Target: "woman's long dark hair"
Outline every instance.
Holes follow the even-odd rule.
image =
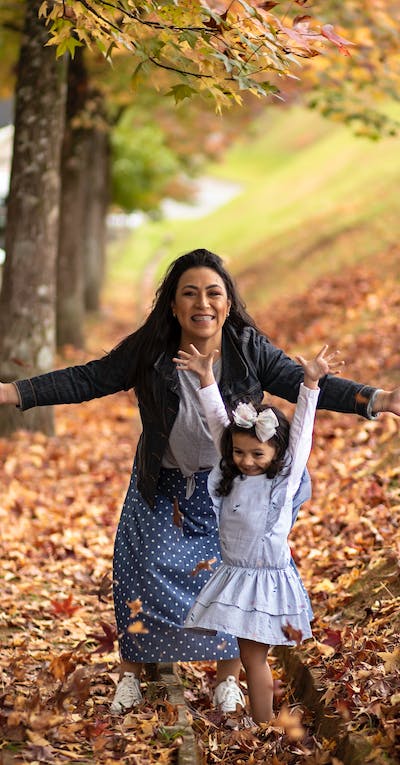
[[[242,433],[253,436],[257,439],[256,431],[254,426],[246,429],[238,425],[232,421],[223,432],[220,445],[221,449],[221,455],[220,467],[222,476],[216,490],[219,496],[228,496],[231,490],[234,478],[241,474],[233,460],[233,443],[232,436],[236,433]],[[290,424],[288,420],[281,410],[273,406],[261,405],[252,403],[258,413],[267,409],[271,409],[275,414],[278,420],[278,424],[275,435],[266,442],[275,448],[275,454],[273,459],[265,471],[265,475],[269,478],[273,478],[282,471],[285,463],[285,453],[288,447],[289,439]]]
[[[246,311],[244,303],[240,297],[232,278],[224,266],[221,257],[205,249],[196,249],[179,257],[171,263],[167,270],[163,280],[157,290],[150,314],[141,327],[122,341],[114,350],[122,348],[129,354],[130,361],[129,380],[139,399],[145,400],[149,385],[149,377],[153,365],[162,352],[167,351],[174,354],[179,346],[181,331],[180,325],[172,313],[171,304],[175,298],[178,282],[183,273],[192,268],[208,268],[213,270],[220,276],[224,283],[228,298],[231,302],[230,313],[225,321],[239,331],[246,326],[257,328],[254,321]]]

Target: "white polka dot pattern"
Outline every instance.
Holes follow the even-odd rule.
[[[215,635],[201,634],[183,629],[182,625],[189,609],[198,593],[210,576],[210,572],[202,571],[195,578],[190,574],[198,561],[216,557],[220,563],[220,554],[216,521],[207,489],[208,470],[195,473],[196,488],[189,500],[185,499],[186,481],[178,469],[161,469],[154,510],[149,507],[137,490],[134,470],[124,504],[116,536],[114,555],[114,605],[120,641],[121,658],[127,661],[148,662],[194,661],[233,658],[238,656],[237,640],[232,636],[219,633]],[[126,603],[137,598],[142,599],[143,609],[140,618],[149,632],[145,634],[128,633],[127,628],[131,622],[129,609]],[[180,511],[183,515],[183,528],[173,525],[173,498],[178,497]]]

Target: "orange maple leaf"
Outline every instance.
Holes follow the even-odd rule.
[[[55,615],[60,617],[65,616],[69,617],[73,615],[80,607],[79,605],[72,605],[72,594],[69,594],[67,598],[61,600],[55,599],[51,600],[51,604]]]
[[[199,561],[196,565],[195,567],[190,573],[191,576],[195,576],[202,570],[207,570],[211,571],[213,570],[212,565],[217,561],[217,557],[213,557],[213,558],[205,560]]]
[[[135,618],[138,614],[138,613],[142,611],[142,602],[140,598],[138,598],[133,601],[127,601],[126,604],[130,610],[130,618]]]
[[[85,658],[82,653],[77,653],[74,651],[69,651],[53,657],[48,668],[55,678],[59,680],[63,680],[75,670],[78,664],[81,664],[85,662]]]
[[[142,621],[138,620],[137,621],[128,626],[127,630],[129,633],[138,634],[147,634],[149,631],[144,625]]]

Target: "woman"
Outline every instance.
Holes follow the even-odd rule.
[[[197,403],[195,376],[178,377],[173,359],[179,348],[187,352],[192,342],[203,355],[215,349],[220,350],[220,360],[214,370],[225,404],[231,408],[241,401],[261,401],[265,390],[295,403],[303,373],[302,368],[269,342],[246,312],[232,280],[219,257],[204,249],[197,249],[172,262],[156,295],[152,311],[142,326],[100,360],[0,386],[0,403],[14,403],[24,410],[34,406],[80,402],[134,387],[137,395],[143,428],[138,444],[134,467],[116,536],[114,556],[114,597],[117,625],[120,636],[121,676],[111,708],[112,713],[124,712],[141,700],[139,680],[144,663],[172,661],[218,660],[214,701],[227,713],[244,702],[237,683],[240,665],[235,638],[228,635],[213,637],[194,635],[181,627],[188,609],[208,576],[204,570],[195,578],[190,574],[199,561],[215,557],[220,560],[215,519],[206,486],[208,474],[218,458],[211,437]],[[382,410],[400,414],[400,389],[384,391],[339,378],[327,376],[320,381],[319,407],[344,412],[352,412],[371,418]],[[127,629],[132,619],[128,603],[138,598],[143,602],[142,619],[148,634],[132,634]]]

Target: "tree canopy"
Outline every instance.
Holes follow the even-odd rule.
[[[335,31],[332,24],[320,22],[308,14],[297,15],[273,12],[278,2],[247,2],[243,0],[234,0],[228,3],[213,2],[208,4],[199,0],[178,3],[173,0],[138,0],[43,0],[39,13],[46,18],[50,33],[49,45],[56,45],[58,57],[68,51],[73,56],[76,46],[85,45],[99,49],[107,59],[116,58],[119,53],[129,51],[132,57],[134,81],[144,76],[149,84],[154,69],[160,68],[173,71],[176,75],[176,81],[169,89],[177,102],[196,93],[200,93],[213,99],[219,109],[233,101],[241,102],[241,93],[247,90],[260,96],[279,93],[278,79],[283,76],[297,76],[299,71],[299,58],[313,58],[327,45],[335,45],[347,56],[351,43]],[[296,0],[293,6],[304,6],[307,0]]]

